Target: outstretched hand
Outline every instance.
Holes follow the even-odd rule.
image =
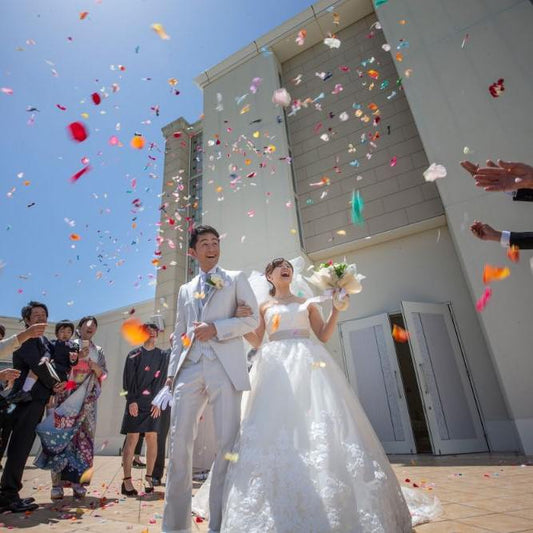
[[[471,226],[470,228],[473,234],[478,238],[482,240],[496,241],[497,243],[501,237],[501,232],[496,230],[489,225],[476,220]]]

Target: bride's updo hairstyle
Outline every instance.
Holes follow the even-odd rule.
[[[268,263],[265,269],[265,277],[270,285],[271,285],[271,289],[269,290],[269,294],[274,297],[276,290],[274,286],[270,280],[268,280],[268,276],[271,275],[275,268],[280,266],[286,262],[294,273],[294,269],[291,263],[287,260],[283,258],[277,258]]]

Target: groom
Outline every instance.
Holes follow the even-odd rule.
[[[228,462],[224,455],[230,453],[239,428],[242,391],[250,389],[245,351],[242,336],[258,327],[258,310],[256,300],[244,272],[227,271],[217,266],[220,253],[220,240],[218,232],[211,226],[197,225],[191,233],[188,253],[198,261],[200,269],[199,275],[180,287],[177,304],[177,315],[174,336],[175,342],[170,357],[167,385],[174,386],[174,403],[171,414],[171,435],[162,532],[167,533],[191,533],[192,467],[193,445],[200,417],[207,403],[212,404],[217,452],[213,467],[209,506],[210,515],[209,532],[219,532],[222,518],[222,494]],[[252,316],[240,319],[234,316],[237,305],[243,301],[252,308]]]

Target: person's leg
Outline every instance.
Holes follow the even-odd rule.
[[[133,457],[134,465],[137,466],[143,467],[145,466],[142,462],[140,458],[142,454],[142,446],[143,448],[145,434],[140,432],[139,437],[139,438],[136,445],[134,453],[134,459]]]
[[[159,485],[163,477],[165,464],[166,452],[166,444],[170,423],[170,418],[171,410],[169,406],[168,408],[162,411],[160,417],[161,417],[157,441],[157,456],[153,471],[153,480],[155,485]]]
[[[158,436],[156,432],[145,432],[146,448],[146,477],[145,492],[152,492],[153,490],[152,478],[153,470],[157,454],[157,440]]]
[[[192,524],[191,517],[192,495],[192,460],[194,439],[197,429],[199,418],[207,402],[201,362],[182,367],[175,380],[174,395],[174,403],[171,413],[171,430],[168,473],[165,494],[165,502],[162,526],[162,532],[189,532]]]
[[[124,483],[126,490],[130,491],[134,489],[133,484],[131,478],[131,471],[134,453],[134,450],[139,438],[139,433],[128,433],[126,436],[123,453],[123,460],[122,458],[123,465],[124,479]]]
[[[64,494],[63,487],[61,481],[61,473],[57,472],[51,471],[51,479],[52,483],[51,494],[51,500],[59,500],[63,498]]]
[[[206,382],[209,402],[212,406],[217,453],[212,468],[212,477],[209,496],[209,531],[219,532],[222,521],[222,500],[225,477],[228,466],[227,453],[231,453],[239,429],[242,392],[235,389],[218,359],[214,361],[206,361]]]
[[[40,421],[44,412],[45,405],[44,402],[33,401],[26,404],[20,404],[11,415],[13,418],[13,430],[9,444],[7,459],[0,484],[0,489],[3,495],[11,501],[15,501],[19,500],[18,493],[22,487],[22,479],[24,468],[35,438],[35,428]]]
[[[13,422],[10,416],[5,416],[2,425],[0,432],[0,461],[3,459],[5,451],[6,451],[12,431],[13,426]]]

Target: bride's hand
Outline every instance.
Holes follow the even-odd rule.
[[[250,316],[253,314],[252,311],[251,307],[247,305],[244,303],[239,303],[239,304],[236,309],[235,313],[235,317],[240,318],[242,318]]]

